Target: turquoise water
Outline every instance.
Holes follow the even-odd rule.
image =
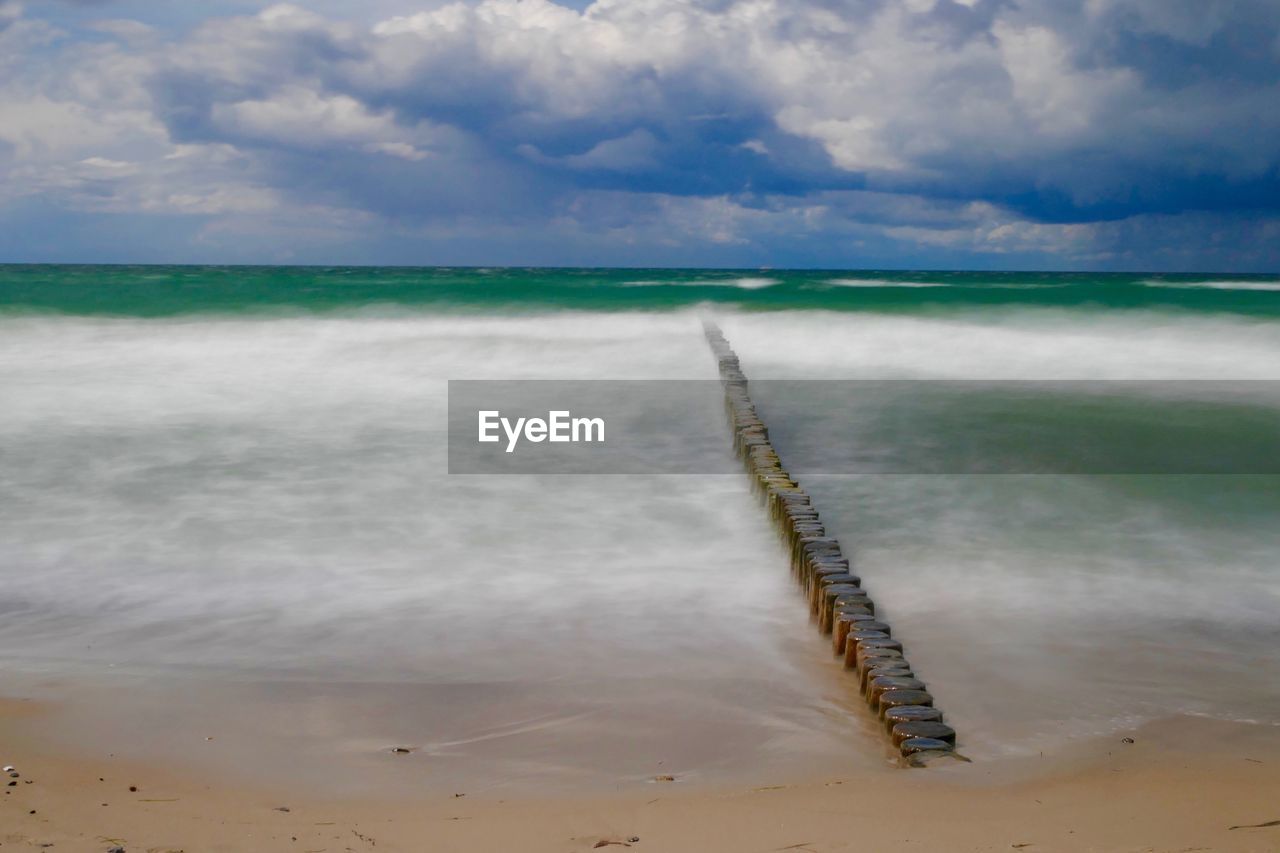
[[[0,265],[0,306],[9,310],[48,310],[76,314],[136,316],[173,316],[195,312],[239,312],[270,309],[336,311],[372,305],[460,311],[635,310],[671,310],[704,304],[737,306],[749,310],[916,311],[993,307],[1092,308],[1209,311],[1268,317],[1280,316],[1280,276],[1257,276],[955,272],[624,269],[390,268]]]
[[[529,777],[558,773],[620,738],[707,776],[879,756],[883,739],[867,728],[788,582],[783,561],[740,477],[451,477],[444,471],[447,379],[714,379],[699,320],[714,314],[754,379],[1280,380],[1280,277],[780,271],[384,269],[0,266],[0,662],[16,678],[127,673],[160,694],[186,682],[360,684],[362,701],[400,705],[387,685],[415,685],[413,712],[399,711],[391,733],[372,714],[340,714],[316,698],[314,757],[394,741],[449,745],[450,761],[488,760],[501,776],[518,753]],[[994,758],[1176,712],[1278,722],[1280,586],[1280,478],[1273,476],[814,476],[805,480],[975,756]],[[891,419],[876,420],[865,399],[830,399],[820,413],[760,390],[779,451],[813,454],[813,428],[874,420],[879,441],[986,448],[984,424],[970,412],[947,423],[898,398]],[[1280,403],[1267,394],[1227,397],[1210,382],[1190,385],[1157,406],[1128,406],[1114,452],[1185,410],[1215,423],[1211,441],[1234,443],[1232,412],[1247,407],[1237,438],[1250,439]],[[724,427],[717,406],[688,413],[687,427],[718,436]],[[1053,401],[1068,424],[1098,404],[1066,393]],[[630,758],[611,770],[641,778],[658,771]]]

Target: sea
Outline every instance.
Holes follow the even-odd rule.
[[[780,455],[804,460],[799,475],[975,762],[1024,759],[1176,714],[1280,725],[1280,411],[1280,278],[1273,276],[894,271],[0,265],[0,690],[60,706],[63,739],[108,738],[124,752],[283,779],[299,774],[333,785],[455,785],[495,788],[647,785],[655,778],[713,782],[892,762],[882,738],[790,580],[784,552],[734,461],[718,404],[694,406],[680,426],[723,441],[723,455],[676,472],[451,474],[448,421],[449,380],[716,380],[701,322],[716,321],[739,354]],[[822,462],[825,453],[856,443],[877,409],[876,445],[963,452],[964,465],[870,470]],[[1037,445],[1053,425],[1085,423],[1105,465],[1055,464],[1066,444]],[[971,406],[950,418],[922,390],[942,387],[969,401],[993,387],[1035,388],[1020,406]],[[855,390],[893,380],[892,399]]]

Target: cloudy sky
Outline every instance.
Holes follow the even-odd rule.
[[[1280,2],[1276,0],[536,0],[319,0],[277,6],[245,0],[0,0],[0,261],[62,261],[1063,268],[1272,271],[1280,269]]]

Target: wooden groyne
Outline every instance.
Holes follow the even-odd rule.
[[[792,573],[808,600],[813,617],[820,631],[831,636],[834,653],[840,657],[902,756],[920,760],[955,751],[956,733],[946,724],[924,682],[917,678],[901,643],[881,616],[836,538],[829,536],[809,495],[784,468],[748,393],[748,382],[733,351],[720,329],[710,322],[704,322],[705,335],[717,359],[734,446],[749,475],[754,494],[760,499],[789,551]]]

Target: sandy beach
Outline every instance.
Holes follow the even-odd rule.
[[[9,700],[0,705],[0,756],[19,773],[4,790],[0,844],[5,849],[168,851],[580,851],[626,846],[653,851],[1027,850],[1032,851],[1269,851],[1280,844],[1280,727],[1183,717],[1151,723],[1127,734],[1077,742],[1057,753],[1033,758],[904,769],[889,765],[797,781],[753,780],[739,784],[710,787],[659,777],[618,794],[578,793],[546,797],[533,790],[331,797],[300,786],[265,785],[183,766],[180,759],[162,766],[116,757],[111,742],[77,752],[55,749],[46,737],[50,708],[35,701]],[[393,767],[401,756],[386,754],[386,764]]]

